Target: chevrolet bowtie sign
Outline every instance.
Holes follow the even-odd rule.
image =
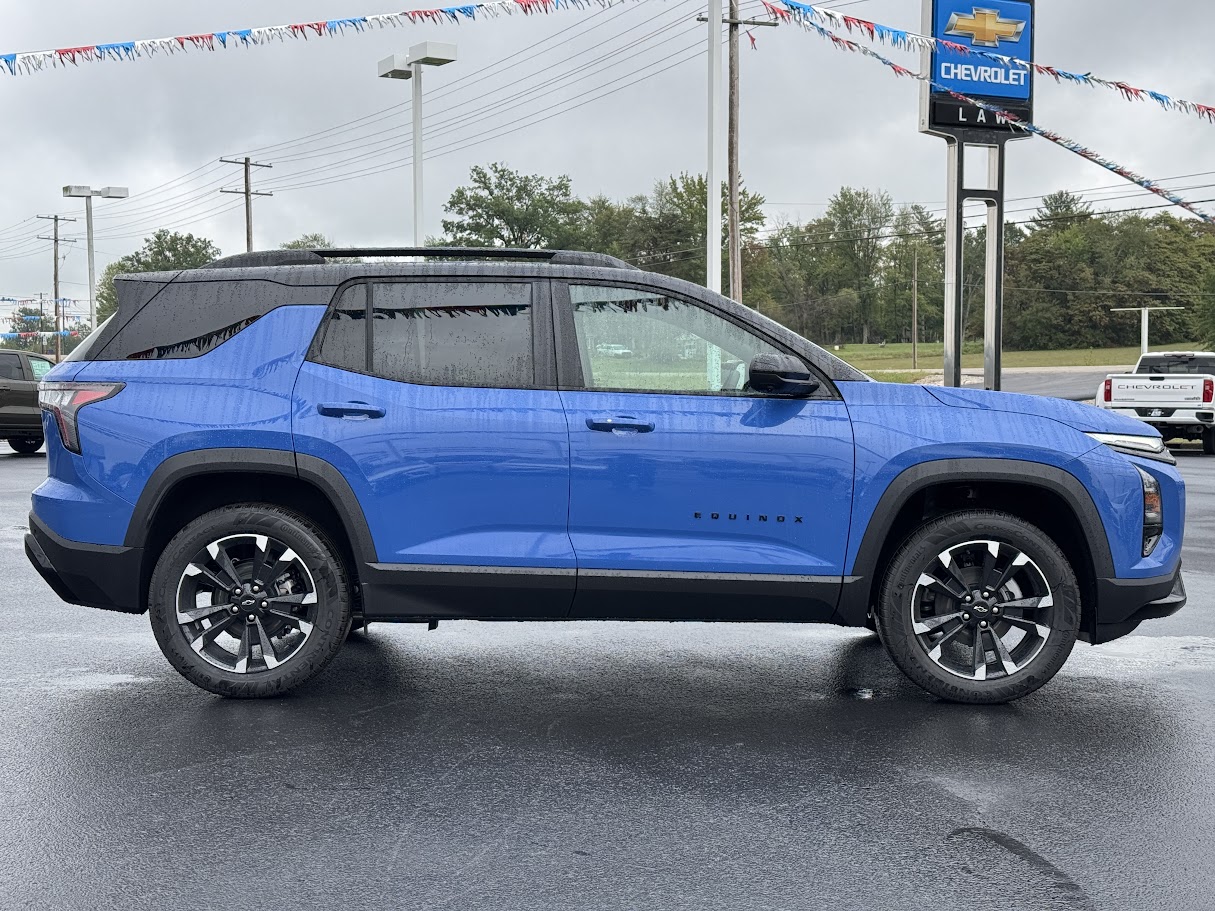
[[[951,13],[945,33],[948,37],[969,37],[974,47],[999,48],[1001,41],[1015,42],[1021,38],[1027,24],[1026,20],[1004,19],[998,10],[975,7],[970,16],[957,12]]]
[[[940,47],[931,54],[931,71],[935,85],[929,94],[924,127],[934,130],[1009,130],[1008,125],[990,112],[952,97],[950,91],[969,96],[1007,110],[1024,119],[1032,118],[1032,74],[1021,66],[1005,63],[982,54],[990,54],[1032,60],[1033,48],[1033,5],[1025,0],[930,0],[932,9],[926,10],[933,37],[966,48],[971,54]]]

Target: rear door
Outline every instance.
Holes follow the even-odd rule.
[[[0,351],[0,428],[11,429],[32,430],[41,425],[37,394],[37,383],[24,364],[24,355],[18,352]]]
[[[846,407],[825,378],[813,399],[768,398],[747,389],[748,365],[757,354],[791,353],[756,329],[704,302],[642,285],[554,284],[562,390],[571,443],[570,533],[578,558],[579,576],[574,616],[760,620],[826,620],[838,601],[849,528],[853,477],[853,437]]]
[[[368,615],[408,616],[551,617],[568,614],[575,582],[575,558],[567,531],[569,449],[564,414],[556,387],[548,283],[491,278],[356,281],[341,288],[297,380],[292,428],[297,452],[327,460],[343,474],[363,508],[379,560],[369,571]]]

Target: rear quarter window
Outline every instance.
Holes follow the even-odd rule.
[[[89,352],[91,360],[155,360],[193,358],[208,353],[252,324],[263,315],[280,306],[291,304],[328,304],[331,287],[289,286],[266,280],[179,281],[167,286],[121,326],[97,353]],[[119,318],[126,315],[120,305]]]

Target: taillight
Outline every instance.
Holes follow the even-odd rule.
[[[1108,403],[1112,401],[1112,379],[1108,378],[1104,382],[1104,401]]]
[[[1209,404],[1215,402],[1215,380],[1209,378],[1205,378],[1203,386],[1203,404]]]
[[[55,418],[63,444],[70,452],[81,453],[77,422],[78,411],[84,406],[111,398],[123,389],[124,383],[114,383],[42,382],[39,387],[39,402],[41,409]]]

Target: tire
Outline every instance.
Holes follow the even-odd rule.
[[[15,452],[26,455],[35,453],[44,445],[44,438],[40,436],[38,437],[18,437],[10,438],[6,441]]]
[[[156,564],[149,590],[150,621],[158,644],[171,665],[189,681],[210,692],[229,697],[256,698],[282,695],[307,681],[323,670],[344,642],[351,622],[351,585],[339,552],[317,526],[299,514],[268,504],[244,504],[216,509],[187,524],[167,545]],[[234,576],[240,578],[241,595],[225,586]]]
[[[914,682],[942,700],[975,704],[1000,704],[1026,696],[1048,682],[1064,664],[1076,642],[1080,621],[1080,596],[1074,572],[1055,542],[1040,529],[1014,516],[993,510],[956,512],[930,521],[911,534],[890,562],[876,612],[882,641],[896,665]]]
[[[1211,455],[1215,455],[1215,428],[1207,428],[1201,433],[1202,445],[1204,454]]]

